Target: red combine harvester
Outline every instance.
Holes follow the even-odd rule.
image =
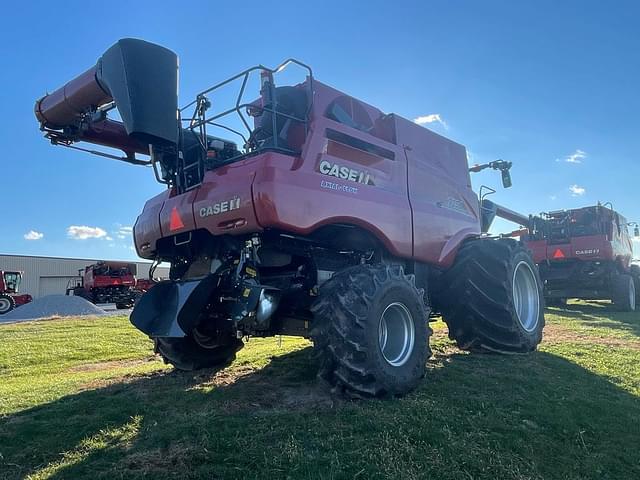
[[[540,343],[544,324],[542,288],[536,267],[526,247],[514,240],[489,237],[478,198],[472,189],[465,147],[398,116],[386,113],[315,80],[309,67],[292,59],[274,69],[255,66],[198,94],[195,100],[182,109],[177,109],[178,57],[170,50],[138,39],[118,40],[88,71],[36,102],[35,113],[50,142],[75,148],[82,141],[121,149],[125,157],[87,150],[131,163],[151,166],[165,190],[147,202],[134,227],[135,246],[140,257],[171,263],[170,280],[159,282],[138,301],[130,321],[154,340],[157,352],[177,368],[185,370],[224,365],[231,361],[247,336],[299,335],[312,339],[321,364],[320,374],[339,391],[358,396],[400,395],[414,388],[425,373],[429,354],[429,312],[440,312],[460,348],[473,351],[530,352]],[[281,72],[294,65],[306,73],[302,83],[277,87]],[[218,94],[235,83],[239,92],[230,108],[219,107]],[[497,161],[471,169],[493,168],[502,172],[505,186],[510,186],[509,162]],[[259,75],[258,97],[245,102],[244,93]],[[236,142],[211,135],[219,130],[235,136]],[[117,109],[123,122],[108,118],[109,110]]]
[[[79,279],[72,282],[67,288],[67,293],[82,297],[96,304],[115,303],[117,309],[131,308],[142,292],[137,289],[136,272],[136,264],[128,263],[102,261],[79,270]]]
[[[599,204],[582,208],[545,213],[540,216],[532,217],[529,222],[529,234],[526,238],[526,243],[539,267],[540,274],[544,283],[544,291],[548,305],[564,305],[568,298],[591,299],[611,299],[620,310],[633,311],[636,307],[636,293],[640,291],[640,267],[631,264],[633,248],[629,227],[634,226],[634,236],[640,236],[638,223],[628,221],[608,204]]]
[[[0,271],[0,315],[7,313],[17,307],[23,305],[32,301],[32,296],[28,294],[18,294],[20,285],[22,278],[22,272],[14,271]]]

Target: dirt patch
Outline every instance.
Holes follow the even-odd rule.
[[[261,369],[256,369],[249,366],[244,366],[220,371],[206,381],[198,384],[194,389],[211,388],[221,393],[229,398],[222,398],[216,409],[231,413],[250,411],[257,414],[285,410],[301,410],[316,407],[333,407],[338,400],[334,397],[329,386],[324,384],[314,376],[305,381],[304,379],[290,379],[285,376],[264,374]]]
[[[146,364],[156,359],[155,355],[142,359],[133,359],[109,361],[85,364],[74,366],[66,370],[69,372],[93,372],[113,370],[117,369],[134,367]]]
[[[131,453],[125,457],[124,462],[128,471],[143,475],[152,474],[160,474],[160,476],[171,470],[179,471],[181,470],[188,471],[190,467],[187,463],[188,459],[193,455],[194,448],[179,443],[175,443],[166,448],[135,452]]]
[[[593,332],[584,332],[565,328],[555,324],[547,324],[544,329],[544,333],[543,342],[562,343],[580,343],[592,345],[599,345],[617,347],[623,347],[636,350],[640,350],[640,340],[628,339],[603,335]]]

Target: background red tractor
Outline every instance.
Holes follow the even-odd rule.
[[[136,287],[136,264],[129,263],[101,261],[95,264],[90,265],[79,271],[79,278],[71,281],[66,293],[82,297],[96,304],[114,303],[118,309],[131,308],[141,293]]]
[[[22,278],[22,272],[16,271],[0,271],[0,315],[4,314],[19,306],[23,305],[32,301],[32,296],[28,294],[18,294],[20,285]]]
[[[632,265],[633,247],[629,227],[633,227],[633,235],[637,238],[640,234],[637,222],[629,222],[609,204],[598,204],[594,206],[544,213],[529,220],[529,235],[525,236],[525,241],[539,267],[540,274],[544,284],[544,292],[548,305],[563,305],[568,298],[612,300],[619,309],[626,311],[636,310],[636,294],[640,293],[640,266]]]

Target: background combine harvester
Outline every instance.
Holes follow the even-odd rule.
[[[563,305],[568,298],[612,300],[619,309],[626,311],[636,310],[636,295],[640,290],[640,267],[631,263],[633,256],[632,238],[629,229],[633,226],[633,235],[637,238],[640,234],[637,222],[629,222],[609,204],[599,204],[582,208],[545,213],[528,219],[529,233],[526,237],[526,244],[532,251],[544,283],[545,296],[549,305]]]
[[[19,294],[19,289],[22,278],[22,272],[14,271],[4,271],[0,270],[0,315],[7,313],[17,307],[23,305],[32,301],[32,296],[28,294]]]
[[[85,298],[95,304],[114,303],[118,309],[131,308],[142,293],[137,287],[136,272],[136,264],[130,263],[102,261],[79,270],[79,279],[70,280],[66,293]]]
[[[315,80],[309,67],[293,59],[274,69],[255,66],[198,94],[195,100],[182,109],[177,107],[178,57],[168,49],[139,40],[125,39],[116,43],[88,71],[36,103],[35,113],[48,140],[75,148],[83,141],[121,149],[125,156],[93,152],[132,163],[150,165],[166,190],[147,202],[134,227],[135,246],[140,257],[171,263],[170,280],[157,283],[137,304],[131,316],[132,324],[153,338],[158,352],[179,369],[193,369],[230,363],[245,336],[299,335],[312,338],[321,364],[320,374],[340,391],[357,396],[398,395],[413,389],[425,372],[431,331],[427,321],[431,311],[440,311],[460,349],[529,353],[541,342],[544,321],[541,283],[529,252],[517,241],[487,236],[491,215],[480,215],[480,201],[472,190],[465,148],[400,116],[388,114]],[[231,108],[219,108],[217,93],[235,84],[239,92]],[[278,87],[276,81],[296,66],[305,74],[301,82]],[[508,187],[510,162],[498,161],[471,168],[500,170]],[[243,100],[249,84],[259,75],[258,98]],[[120,113],[121,123],[106,116],[114,108]],[[234,141],[213,136],[212,130],[234,136]],[[510,215],[507,209],[495,208],[492,215]]]

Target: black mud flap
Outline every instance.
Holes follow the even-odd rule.
[[[217,276],[210,275],[202,279],[178,282],[172,281],[163,281],[158,283],[142,296],[132,312],[130,318],[131,323],[142,332],[152,337],[183,337],[189,334],[197,324],[199,318],[210,299],[211,295],[217,284]]]

